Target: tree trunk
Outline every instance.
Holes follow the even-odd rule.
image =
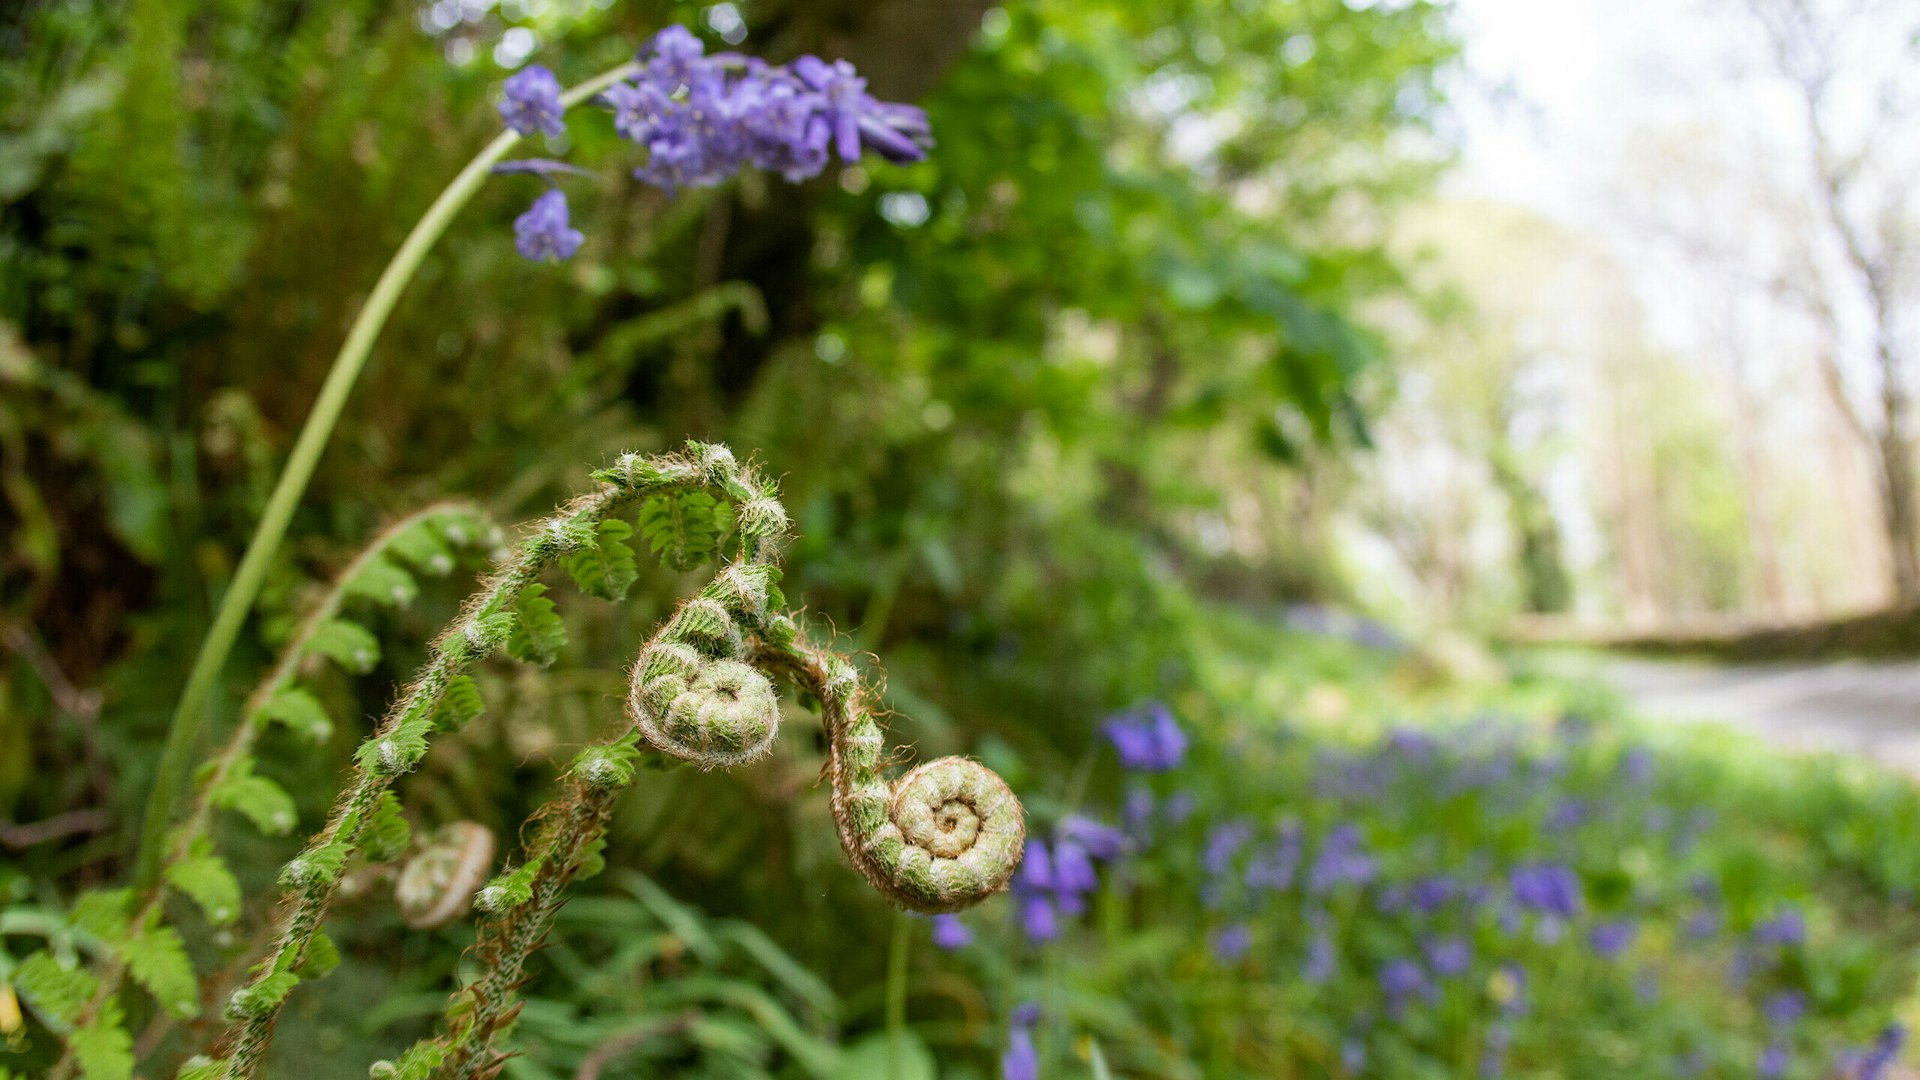
[[[1907,396],[1895,379],[1896,372],[1889,370],[1883,373],[1887,388],[1883,393],[1883,428],[1877,446],[1880,458],[1883,519],[1888,540],[1896,599],[1902,606],[1920,602],[1920,562],[1916,561],[1916,510],[1911,443],[1907,436]]]

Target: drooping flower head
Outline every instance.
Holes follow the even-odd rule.
[[[1246,922],[1234,922],[1218,929],[1212,936],[1211,949],[1217,960],[1223,964],[1233,964],[1244,958],[1251,949],[1252,943],[1252,931]]]
[[[1596,924],[1589,932],[1589,944],[1595,953],[1605,959],[1615,959],[1631,945],[1637,933],[1637,924],[1629,918]]]
[[[503,85],[504,97],[498,108],[507,127],[523,136],[538,132],[555,137],[565,132],[564,110],[560,101],[561,87],[553,72],[544,66],[531,65],[507,79]]]
[[[571,257],[583,242],[583,234],[570,226],[569,208],[564,194],[555,188],[540,194],[530,209],[515,219],[516,248],[523,257],[534,261],[565,260]]]
[[[1549,863],[1518,866],[1509,876],[1509,884],[1514,902],[1521,908],[1565,919],[1578,915],[1581,903],[1581,885],[1578,875],[1564,865]]]

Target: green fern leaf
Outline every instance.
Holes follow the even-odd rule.
[[[237,918],[241,903],[240,887],[235,877],[222,859],[212,852],[211,844],[203,838],[197,841],[189,855],[167,867],[165,875],[168,884],[177,891],[193,900],[211,924],[218,926],[230,924]]]
[[[411,829],[396,795],[391,790],[383,792],[369,820],[363,839],[368,862],[384,862],[402,855],[411,844]]]
[[[507,642],[508,652],[514,659],[529,663],[550,664],[567,638],[564,624],[555,611],[553,602],[545,597],[545,585],[532,584],[523,591],[514,607],[515,622]]]
[[[444,576],[455,568],[456,560],[452,550],[435,527],[433,522],[422,522],[393,537],[388,544],[388,550],[419,572],[436,576]]]
[[[199,1013],[197,979],[181,938],[174,928],[157,924],[157,920],[126,944],[124,956],[133,979],[148,990],[167,1011],[178,1018],[191,1018]]]
[[[723,506],[704,491],[685,491],[654,496],[644,502],[639,513],[640,532],[654,554],[671,569],[683,572],[696,568],[713,553],[726,529],[728,517]]]
[[[634,531],[626,522],[618,520],[602,521],[592,540],[567,559],[566,568],[578,587],[587,594],[611,600],[623,599],[638,575],[635,553],[626,542]]]
[[[245,816],[261,831],[269,835],[282,835],[292,830],[297,823],[297,814],[292,798],[276,782],[252,773],[253,760],[243,756],[236,762],[227,775],[209,794],[209,801],[213,806],[238,812]]]
[[[11,977],[12,986],[34,1009],[57,1024],[68,1025],[74,1022],[98,990],[97,977],[82,967],[64,965],[49,952],[43,950],[34,953],[14,967]]]
[[[68,919],[73,926],[115,947],[125,942],[130,933],[130,921],[131,889],[90,890],[81,894],[76,900]]]
[[[392,560],[383,556],[376,556],[366,562],[354,576],[345,583],[344,590],[347,595],[360,597],[385,606],[407,606],[419,596],[419,587],[413,576]]]
[[[433,723],[436,728],[443,730],[458,731],[484,712],[485,704],[475,681],[470,676],[462,675],[451,679],[434,715]]]
[[[378,639],[367,629],[352,621],[335,618],[327,621],[317,628],[308,645],[308,651],[326,656],[351,673],[364,674],[373,669],[380,657],[380,649]]]
[[[121,1011],[117,1002],[108,1001],[91,1022],[73,1031],[69,1037],[69,1046],[85,1080],[130,1080],[134,1066],[132,1037],[122,1025]]]
[[[316,931],[307,948],[305,957],[298,971],[301,981],[309,981],[322,978],[337,968],[342,960],[337,947],[323,931]]]
[[[256,715],[255,723],[279,722],[291,730],[315,743],[324,743],[330,738],[333,728],[331,720],[318,698],[308,690],[297,686],[289,686],[278,691]]]

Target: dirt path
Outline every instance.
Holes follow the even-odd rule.
[[[1782,747],[1856,753],[1920,778],[1920,663],[1839,662],[1804,665],[1727,665],[1610,657],[1599,660],[1599,673],[1620,688],[1642,715],[1654,720],[1718,723],[1755,734]]]

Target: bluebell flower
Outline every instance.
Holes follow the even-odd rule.
[[[1157,802],[1154,792],[1143,786],[1134,786],[1127,791],[1122,805],[1121,816],[1123,826],[1130,837],[1143,846],[1151,842],[1152,830]]]
[[[1458,976],[1467,972],[1472,965],[1472,949],[1468,941],[1458,935],[1427,939],[1422,944],[1422,950],[1434,974],[1444,979]]]
[[[1215,826],[1209,831],[1201,857],[1202,866],[1211,874],[1220,875],[1229,870],[1233,859],[1252,837],[1254,829],[1250,823],[1240,820],[1230,820]]]
[[[1379,981],[1386,1000],[1388,1016],[1397,1019],[1404,1013],[1406,1004],[1417,995],[1431,1000],[1434,996],[1434,988],[1426,974],[1415,961],[1403,958],[1388,962],[1380,972]]]
[[[1506,1055],[1511,1041],[1511,1030],[1505,1023],[1495,1023],[1488,1028],[1479,1065],[1480,1076],[1489,1080],[1501,1076],[1504,1071]]]
[[[1437,748],[1437,741],[1429,734],[1407,727],[1394,727],[1387,734],[1387,745],[1394,752],[1415,762],[1424,762],[1432,757]]]
[[[1085,847],[1075,840],[1065,839],[1056,839],[1053,849],[1052,867],[1053,887],[1059,893],[1087,893],[1097,890],[1099,882],[1091,857]]]
[[[954,951],[964,948],[972,942],[974,937],[973,932],[955,914],[940,914],[933,916],[933,927],[932,940],[937,947],[947,951]]]
[[[1906,1027],[1897,1022],[1886,1026],[1862,1059],[1859,1072],[1859,1080],[1883,1080],[1885,1072],[1897,1057],[1906,1037]]]
[[[1192,792],[1183,790],[1175,792],[1166,799],[1164,806],[1164,817],[1170,824],[1179,825],[1187,821],[1195,811],[1198,802]]]
[[[1710,910],[1703,910],[1690,915],[1683,926],[1683,933],[1689,938],[1700,940],[1714,937],[1721,929],[1721,918],[1718,912]]]
[[[1034,891],[1053,889],[1055,882],[1052,859],[1047,844],[1040,839],[1029,839],[1024,845],[1021,862],[1013,878],[1012,887],[1016,890]]]
[[[1629,747],[1622,756],[1620,764],[1622,773],[1629,782],[1643,785],[1651,781],[1654,773],[1655,757],[1649,748],[1642,746]]]
[[[1587,804],[1582,799],[1569,797],[1561,800],[1554,808],[1547,821],[1547,828],[1557,831],[1571,830],[1580,826],[1587,820],[1588,814]]]
[[[1219,929],[1212,935],[1211,948],[1217,960],[1224,964],[1233,964],[1244,958],[1252,947],[1252,935],[1250,927],[1244,922],[1233,922]]]
[[[1289,821],[1281,826],[1278,839],[1274,844],[1263,847],[1249,859],[1244,875],[1245,884],[1251,889],[1265,889],[1278,892],[1291,888],[1302,856],[1302,829],[1297,821]]]
[[[553,72],[543,66],[531,65],[504,81],[504,98],[499,105],[499,112],[507,127],[523,136],[541,132],[552,137],[565,132],[564,109],[560,101],[561,87]]]
[[[1097,860],[1110,862],[1124,855],[1132,845],[1128,836],[1121,830],[1081,815],[1069,815],[1055,827],[1055,835],[1059,840],[1076,844]]]
[[[1334,940],[1324,927],[1317,930],[1309,943],[1306,960],[1300,976],[1310,985],[1322,985],[1332,978],[1337,968],[1338,955]]]
[[[1597,923],[1590,929],[1588,937],[1589,944],[1595,953],[1605,959],[1615,959],[1631,945],[1637,933],[1637,924],[1632,918]]]
[[[879,102],[866,92],[866,80],[857,75],[852,65],[843,60],[829,63],[812,56],[802,56],[792,63],[793,74],[823,98],[818,114],[832,135],[834,147],[843,161],[852,162],[860,156],[863,144],[893,163],[909,163],[925,157],[923,146],[931,134],[924,111],[911,106]]]
[[[1429,915],[1434,914],[1450,900],[1455,892],[1455,883],[1451,877],[1443,874],[1427,876],[1417,879],[1412,884],[1410,898],[1413,905],[1420,913]]]
[[[1581,905],[1581,885],[1577,874],[1564,865],[1543,863],[1520,866],[1509,875],[1509,885],[1515,902],[1523,908],[1565,919],[1576,917]]]
[[[570,227],[568,203],[563,193],[556,189],[544,192],[535,200],[531,208],[515,219],[516,248],[523,257],[533,261],[562,260],[570,258],[579,248],[584,238],[582,233]]]
[[[1367,1049],[1364,1041],[1356,1037],[1348,1037],[1341,1042],[1341,1061],[1343,1070],[1350,1076],[1357,1077],[1364,1072],[1368,1059]]]
[[[1010,1012],[1010,1022],[1013,1026],[1031,1029],[1037,1025],[1042,1013],[1040,1005],[1036,1002],[1028,1001],[1018,1005]]]
[[[1804,917],[1798,906],[1786,905],[1774,917],[1755,926],[1752,932],[1752,939],[1756,944],[1778,946],[1794,946],[1804,943],[1806,932]]]
[[[1126,714],[1107,720],[1103,729],[1125,768],[1145,772],[1168,771],[1180,766],[1187,748],[1187,738],[1168,708],[1163,703],[1151,702]]]
[[[1360,832],[1357,826],[1349,823],[1337,826],[1324,837],[1309,873],[1308,889],[1318,895],[1343,884],[1363,885],[1374,878],[1377,863],[1362,849]]]
[[[1033,1042],[1031,1029],[1021,1026],[1015,1026],[1010,1029],[1008,1046],[1001,1059],[1002,1071],[1002,1080],[1038,1080],[1039,1068],[1037,1052]]]
[[[1806,1014],[1807,1000],[1804,994],[1796,990],[1785,990],[1770,996],[1763,1005],[1762,1013],[1769,1026],[1776,1029],[1792,1026]]]
[[[1785,1076],[1789,1063],[1789,1050],[1785,1043],[1775,1042],[1768,1045],[1763,1051],[1756,1065],[1756,1075],[1762,1080],[1780,1080]]]
[[[1024,932],[1030,943],[1041,944],[1055,940],[1060,936],[1059,918],[1051,898],[1037,893],[1018,897],[1020,923]]]

